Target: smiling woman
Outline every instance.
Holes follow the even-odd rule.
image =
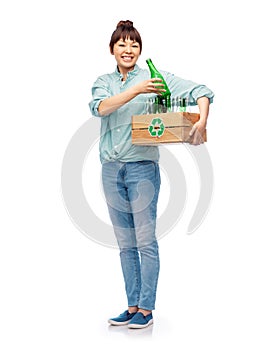
[[[131,21],[120,21],[112,35],[109,46],[111,54],[114,55],[117,64],[115,72],[98,77],[92,88],[93,99],[90,103],[90,108],[93,115],[101,118],[100,158],[102,163],[102,182],[111,221],[120,251],[120,256],[128,305],[128,309],[116,317],[109,320],[112,325],[127,325],[131,328],[141,328],[146,327],[153,323],[152,311],[155,307],[156,294],[159,271],[159,251],[156,233],[157,206],[160,187],[159,152],[158,147],[136,145],[132,143],[131,132],[131,116],[145,114],[147,99],[166,91],[161,78],[150,78],[150,71],[140,68],[136,63],[140,56],[142,48],[141,37]],[[212,100],[214,95],[206,86],[197,84],[189,80],[185,80],[167,72],[161,72],[172,94],[179,96],[199,105],[201,120],[195,124],[198,132],[205,130],[209,104]]]

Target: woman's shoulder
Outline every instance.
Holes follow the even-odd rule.
[[[112,73],[107,73],[99,75],[98,74],[97,80],[109,80],[114,79],[115,75],[116,76],[115,72],[110,72]]]
[[[94,86],[105,86],[110,85],[111,82],[115,81],[116,77],[115,73],[114,72],[112,73],[107,73],[100,75],[98,75],[94,82]]]

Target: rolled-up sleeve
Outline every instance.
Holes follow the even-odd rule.
[[[172,95],[177,96],[181,96],[188,99],[188,103],[191,105],[196,105],[197,103],[198,98],[203,97],[208,97],[211,104],[213,101],[214,95],[213,91],[209,89],[206,85],[199,84],[194,82],[190,80],[186,80],[176,76],[168,72],[165,72],[165,77],[167,81],[168,86],[171,91]]]
[[[97,79],[93,85],[91,90],[93,99],[89,102],[89,107],[92,114],[92,115],[96,116],[100,116],[98,109],[100,102],[105,99],[110,97],[111,96],[110,89],[110,85],[107,78],[104,76],[102,76]]]
[[[191,96],[191,103],[196,103],[197,99],[201,97],[208,97],[211,103],[213,102],[214,94],[207,86],[203,85],[197,85],[191,90],[189,96]]]

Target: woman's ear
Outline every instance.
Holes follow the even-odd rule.
[[[110,48],[110,52],[113,56],[114,54],[113,49],[110,45],[109,50]]]

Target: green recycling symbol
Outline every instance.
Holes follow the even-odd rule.
[[[163,135],[165,128],[163,121],[159,118],[156,118],[152,119],[151,123],[148,128],[150,135],[154,137],[154,136],[161,137]]]

